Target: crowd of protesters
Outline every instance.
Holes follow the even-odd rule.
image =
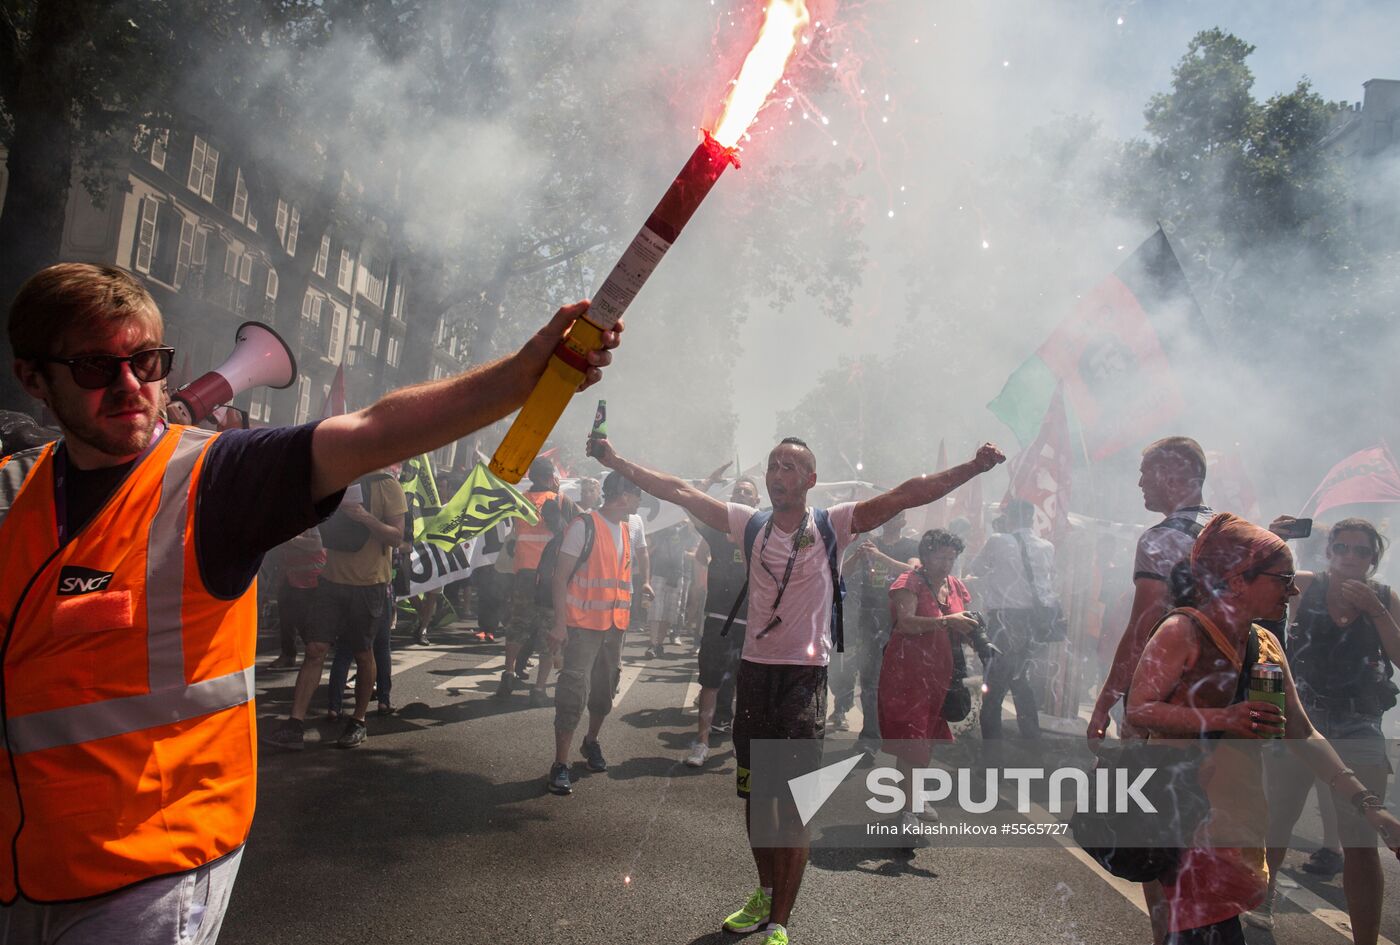
[[[143,288],[118,270],[60,265],[33,279],[12,308],[10,330],[22,382],[59,417],[64,441],[0,459],[10,613],[43,578],[47,603],[10,627],[12,657],[31,668],[6,695],[7,750],[16,772],[56,765],[91,789],[137,799],[150,789],[134,759],[160,738],[174,779],[208,773],[148,801],[154,816],[103,850],[40,791],[0,809],[13,841],[6,922],[45,927],[66,921],[62,900],[96,901],[118,925],[138,914],[176,920],[182,886],[154,881],[195,873],[216,892],[220,919],[252,814],[252,646],[226,628],[253,629],[259,612],[252,579],[267,549],[283,545],[274,593],[279,652],[268,668],[297,670],[289,716],[262,736],[276,747],[299,749],[326,657],[333,654],[327,707],[344,749],[365,743],[369,705],[393,713],[391,635],[396,616],[395,561],[414,534],[397,461],[467,433],[519,406],[563,330],[586,306],[566,307],[522,352],[487,369],[386,400],[432,435],[386,428],[375,409],[302,427],[222,437],[161,421],[158,386],[171,367],[158,310]],[[715,737],[731,733],[746,829],[774,824],[782,845],[751,844],[758,884],[722,927],[736,933],[763,930],[765,945],[785,945],[809,852],[809,833],[791,805],[754,792],[753,742],[781,739],[818,765],[823,737],[861,706],[858,747],[870,756],[887,749],[908,777],[969,712],[969,646],[983,664],[982,742],[999,747],[1005,695],[1013,696],[1019,732],[1037,753],[1042,731],[1030,670],[1039,649],[1066,639],[1054,546],[1035,530],[1035,508],[1021,500],[1004,502],[996,531],[964,564],[966,525],[905,534],[905,512],[931,504],[1005,460],[991,444],[964,463],[828,509],[809,506],[818,458],[802,439],[787,437],[770,452],[762,483],[736,478],[727,503],[709,494],[724,470],[697,485],[625,459],[603,438],[589,448],[609,474],[566,498],[553,462],[536,459],[525,495],[538,521],[515,524],[493,564],[475,573],[479,642],[505,641],[498,699],[526,687],[530,707],[552,706],[554,738],[545,787],[558,796],[574,791],[569,759],[575,743],[589,771],[606,771],[602,730],[613,707],[628,630],[645,634],[645,659],[695,658],[700,680],[698,735],[684,762],[704,769]],[[1392,664],[1400,657],[1400,596],[1375,578],[1387,548],[1382,531],[1365,518],[1346,518],[1327,528],[1318,571],[1301,570],[1287,540],[1301,530],[1285,515],[1266,528],[1205,506],[1206,456],[1196,441],[1178,435],[1146,445],[1139,482],[1145,508],[1164,517],[1137,540],[1130,607],[1087,726],[1096,747],[1115,725],[1122,740],[1224,738],[1201,785],[1210,808],[1175,867],[1142,886],[1155,941],[1167,945],[1239,945],[1245,923],[1272,928],[1282,864],[1310,790],[1316,789],[1328,833],[1304,869],[1342,878],[1355,943],[1377,942],[1383,890],[1377,842],[1400,849],[1400,823],[1383,806],[1391,771],[1380,720],[1397,703]],[[149,644],[138,668],[109,634],[108,669],[163,686],[107,715],[133,681],[92,702],[64,703],[67,679],[43,647],[97,620],[142,627]],[[413,644],[427,646],[438,616],[463,607],[460,587],[425,594],[414,606]],[[649,536],[638,514],[644,494],[682,507],[691,521]],[[71,747],[115,738],[125,747],[103,767],[82,763]],[[1265,823],[1267,842],[1249,846],[1218,842],[1229,826]],[[1279,674],[1282,700],[1260,699],[1249,686],[1261,664]],[[122,540],[121,515],[150,526],[150,545]],[[1274,737],[1289,751],[1232,752],[1234,742]],[[191,569],[185,582],[146,584],[152,568]],[[249,492],[268,468],[284,473],[281,493]],[[1220,770],[1254,787],[1246,797],[1216,790]],[[173,830],[191,842],[177,861],[164,838]],[[209,654],[192,672],[180,664],[186,649]],[[344,710],[350,665],[356,668],[354,707]],[[845,609],[843,568],[857,590]],[[590,381],[609,358],[594,354]]]
[[[715,740],[733,732],[742,796],[748,796],[745,744],[755,737],[812,738],[850,728],[846,716],[861,705],[857,746],[872,757],[886,750],[904,776],[930,763],[935,747],[970,710],[973,650],[982,660],[980,731],[987,759],[997,760],[1005,695],[1013,696],[1019,733],[1032,750],[1043,738],[1031,666],[1040,650],[1064,639],[1055,547],[1035,529],[1035,507],[1019,499],[1004,503],[989,538],[965,561],[967,525],[910,532],[901,508],[869,539],[854,541],[853,506],[834,508],[837,558],[852,591],[845,601],[843,647],[829,634],[832,576],[816,554],[806,586],[794,584],[788,558],[767,550],[772,518],[752,535],[747,527],[762,502],[757,481],[733,479],[726,504],[710,497],[724,469],[693,485],[620,460],[605,441],[598,456],[614,470],[604,480],[580,480],[577,501],[566,498],[550,460],[535,462],[526,495],[540,514],[540,525],[514,527],[494,565],[472,575],[481,641],[504,635],[506,658],[496,696],[505,698],[527,681],[525,660],[539,660],[529,706],[554,705],[555,745],[545,787],[554,794],[572,792],[569,758],[586,708],[588,727],[576,747],[589,771],[607,770],[599,735],[613,704],[627,631],[636,631],[644,660],[694,658],[699,671],[698,724],[685,764],[704,768]],[[1395,701],[1390,667],[1400,653],[1400,597],[1372,578],[1385,552],[1385,538],[1369,520],[1342,519],[1327,532],[1322,573],[1299,571],[1283,538],[1204,504],[1205,456],[1194,440],[1172,436],[1145,448],[1139,483],[1146,508],[1164,516],[1138,539],[1121,635],[1089,718],[1091,744],[1105,739],[1115,719],[1123,739],[1206,734],[1248,737],[1277,732],[1298,745],[1302,776],[1275,753],[1255,775],[1267,807],[1269,849],[1224,848],[1202,839],[1173,876],[1143,887],[1157,943],[1240,942],[1240,921],[1272,928],[1279,869],[1316,775],[1326,835],[1303,869],[1342,877],[1356,943],[1376,941],[1383,895],[1377,838],[1399,827],[1381,807],[1391,773],[1379,718]],[[306,625],[308,583],[336,582],[338,554],[313,528],[287,543],[277,597],[283,623],[277,668],[295,661],[290,635]],[[760,885],[724,927],[784,931],[797,891],[788,878],[806,855],[802,846],[755,854]],[[810,451],[794,439],[775,449],[767,484],[772,501],[805,510],[805,490],[783,478],[807,471]],[[1246,658],[1285,666],[1288,699],[1283,709],[1235,697]],[[388,620],[350,622],[355,640],[308,640],[302,675],[314,679],[325,644],[337,643],[343,662],[362,661],[373,631],[387,640]],[[828,614],[779,652],[763,638],[784,621],[784,594]],[[647,536],[637,513],[642,490],[685,507],[690,520]],[[371,691],[389,712],[389,678],[381,668],[373,686],[357,681],[356,705],[338,745],[359,744]],[[271,739],[297,748],[307,698],[298,684],[292,717]],[[919,846],[914,822],[938,817],[911,799],[900,835]],[[749,620],[755,579],[765,596],[762,628]],[[385,503],[384,548],[403,526]],[[330,710],[337,717],[345,675],[332,674]],[[811,548],[823,548],[816,519],[805,522]],[[550,667],[558,665],[558,684],[549,696]]]

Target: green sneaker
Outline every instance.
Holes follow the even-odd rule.
[[[764,941],[763,945],[789,945],[789,937],[784,927],[778,926],[770,931]]]
[[[756,929],[767,921],[771,911],[772,899],[759,886],[753,893],[743,908],[727,917],[723,924],[724,930],[735,933],[747,933]],[[785,934],[782,943],[786,942]]]

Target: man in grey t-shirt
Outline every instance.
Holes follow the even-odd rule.
[[[1205,453],[1196,441],[1186,437],[1168,437],[1152,443],[1143,452],[1139,483],[1147,510],[1165,514],[1165,520],[1150,528],[1139,538],[1134,567],[1134,598],[1128,625],[1115,653],[1113,664],[1096,702],[1086,734],[1094,742],[1106,735],[1110,710],[1124,696],[1153,627],[1172,606],[1169,582],[1172,569],[1189,555],[1198,533],[1215,513],[1203,503],[1202,493],[1206,470]]]

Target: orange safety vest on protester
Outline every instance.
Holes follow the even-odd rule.
[[[41,902],[81,899],[105,894],[145,879],[190,870],[235,850],[247,837],[255,806],[256,764],[253,666],[257,623],[255,584],[234,600],[217,599],[202,582],[195,547],[195,499],[208,447],[217,434],[174,425],[140,458],[94,518],[60,547],[55,496],[54,444],[0,460],[0,619],[5,620],[3,710],[0,728],[8,751],[0,752],[0,900],[9,905],[20,895]]]
[[[566,589],[566,621],[569,626],[605,631],[615,627],[626,631],[629,623],[631,596],[631,552],[629,531],[625,520],[620,530],[622,546],[620,560],[608,523],[598,511],[588,513],[593,517],[594,545],[589,555],[570,580]]]
[[[536,570],[539,565],[544,549],[554,534],[545,523],[542,510],[546,502],[558,498],[558,493],[549,491],[528,491],[523,494],[535,507],[540,514],[538,522],[532,526],[522,519],[515,520],[515,560],[517,573],[522,570]]]

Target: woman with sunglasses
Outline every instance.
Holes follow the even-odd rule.
[[[1132,680],[1127,711],[1129,723],[1155,738],[1217,738],[1202,769],[1202,786],[1211,807],[1174,875],[1162,880],[1169,931],[1165,945],[1244,945],[1240,915],[1263,904],[1268,888],[1268,870],[1263,848],[1225,845],[1241,837],[1262,836],[1268,820],[1260,754],[1246,750],[1234,740],[1283,737],[1294,754],[1346,804],[1353,807],[1373,832],[1386,832],[1388,845],[1400,846],[1400,822],[1383,809],[1382,802],[1337,755],[1303,710],[1287,659],[1277,639],[1254,621],[1281,619],[1297,591],[1292,554],[1281,537],[1226,512],[1212,518],[1195,542],[1174,609],[1155,628]],[[1282,668],[1285,699],[1284,711],[1271,702],[1248,699],[1249,661],[1276,663]]]
[[[1385,541],[1374,525],[1362,518],[1345,518],[1330,529],[1327,546],[1328,571],[1319,574],[1300,572],[1295,579],[1301,593],[1288,634],[1287,648],[1302,705],[1314,727],[1332,742],[1343,762],[1372,793],[1384,800],[1391,770],[1381,729],[1381,715],[1397,701],[1391,666],[1400,656],[1400,600],[1392,589],[1371,579],[1385,551]],[[1332,803],[1329,790],[1319,789],[1319,799],[1330,835],[1304,867],[1306,871],[1331,877],[1340,869],[1355,942],[1362,945],[1377,942],[1383,897],[1383,880],[1375,833],[1350,805]],[[1314,781],[1281,758],[1271,759],[1268,782],[1270,822],[1268,861],[1272,878],[1283,863],[1291,837]],[[1272,880],[1264,907],[1245,917],[1250,924],[1272,929],[1274,888]]]

